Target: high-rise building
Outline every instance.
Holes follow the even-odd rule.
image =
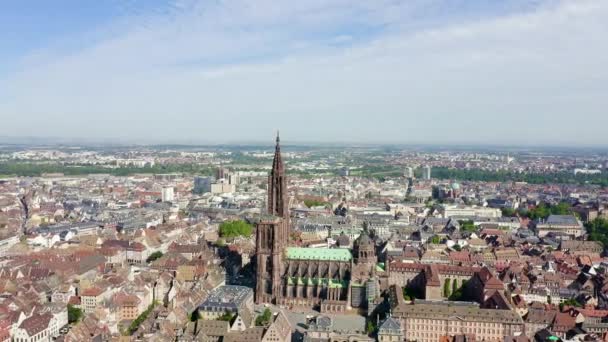
[[[407,178],[413,178],[414,176],[414,172],[412,167],[406,167],[404,171],[404,177]]]
[[[220,166],[217,170],[216,173],[216,179],[218,180],[223,179],[227,179],[230,172],[230,171],[228,168]]]
[[[431,179],[431,166],[427,165],[423,167],[423,178],[427,180]]]
[[[227,174],[227,177],[228,183],[235,186],[240,184],[240,178],[238,173],[235,173],[231,172]]]
[[[199,194],[208,193],[206,192],[211,192],[211,185],[214,181],[213,177],[200,176],[196,176],[195,178],[194,176],[194,185],[193,189],[194,193]]]
[[[161,194],[161,198],[163,202],[170,202],[174,201],[174,190],[173,186],[164,186],[162,189]]]

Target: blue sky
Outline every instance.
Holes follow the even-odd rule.
[[[0,136],[53,136],[117,142],[225,142],[249,140],[263,141],[279,127],[287,141],[352,141],[356,142],[538,144],[608,145],[608,136],[602,130],[608,125],[607,66],[608,2],[596,0],[309,0],[295,1],[261,0],[107,0],[92,1],[62,0],[51,1],[9,0],[0,4],[0,118]],[[574,118],[585,118],[595,125],[572,125]]]

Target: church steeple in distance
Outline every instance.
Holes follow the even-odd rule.
[[[280,146],[280,139],[278,131],[277,133],[275,151],[273,162],[273,166],[269,176],[268,189],[268,214],[284,218],[289,218],[287,196],[286,192],[287,190],[286,185],[285,170],[281,155]]]

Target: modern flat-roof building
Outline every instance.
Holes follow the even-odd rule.
[[[204,302],[200,305],[198,309],[200,317],[204,319],[215,319],[227,313],[238,314],[244,307],[253,312],[253,290],[249,287],[230,285],[224,285],[212,291]]]

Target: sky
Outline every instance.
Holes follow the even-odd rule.
[[[281,130],[282,141],[425,144],[479,144],[608,146],[608,0],[140,0],[5,0],[0,5],[0,137],[51,137],[113,143],[219,143],[272,141],[276,130]]]

